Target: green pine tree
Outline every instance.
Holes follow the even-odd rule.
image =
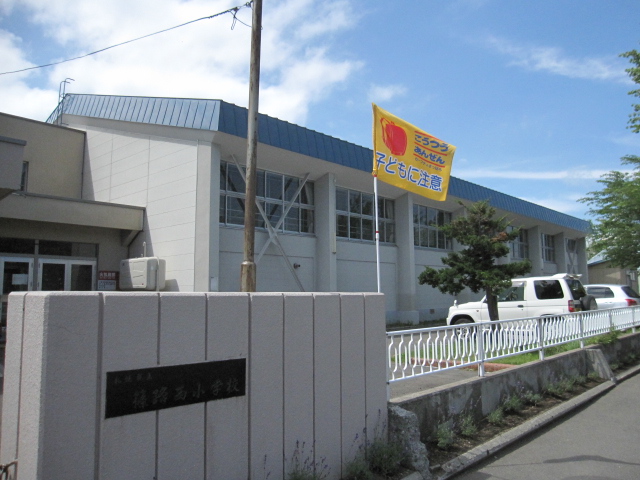
[[[505,217],[495,218],[496,209],[490,206],[489,201],[480,201],[470,206],[460,203],[465,208],[465,215],[458,217],[447,225],[439,227],[446,235],[466,247],[462,251],[451,252],[441,260],[446,268],[436,269],[428,267],[418,276],[419,284],[426,284],[438,289],[443,293],[456,295],[467,287],[474,293],[485,291],[491,321],[499,319],[497,303],[497,294],[511,285],[511,279],[528,273],[532,267],[531,262],[527,260],[497,265],[496,260],[508,255],[510,249],[508,243],[519,236],[519,228],[508,231],[509,223]]]

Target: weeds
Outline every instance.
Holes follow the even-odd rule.
[[[449,449],[455,442],[455,433],[452,427],[448,423],[444,423],[439,425],[436,432],[437,444],[438,448],[445,450]]]
[[[565,385],[561,382],[555,382],[557,383],[552,383],[546,386],[545,391],[548,394],[555,397],[562,397],[562,395],[567,392],[566,391]]]
[[[478,432],[478,428],[476,424],[475,420],[472,414],[469,413],[462,416],[460,424],[460,434],[465,437],[469,438],[470,437],[474,437]]]
[[[498,426],[503,424],[504,420],[504,412],[501,406],[492,411],[486,418],[488,423]]]
[[[505,400],[502,405],[503,412],[507,414],[512,413],[517,413],[521,412],[524,407],[522,399],[516,395],[509,395]]]
[[[535,406],[539,404],[543,399],[544,397],[539,393],[535,393],[532,391],[528,391],[523,394],[523,400],[527,405],[531,405]]]
[[[385,441],[381,439],[377,439],[367,448],[367,460],[370,470],[375,473],[382,475],[386,477],[391,476],[397,473],[402,469],[401,465],[404,459],[403,451],[399,444]]]
[[[324,480],[329,476],[330,470],[325,457],[323,457],[318,461],[313,461],[313,448],[305,457],[305,441],[301,445],[298,440],[292,457],[290,470],[287,476],[287,480]]]
[[[588,380],[593,381],[597,381],[601,380],[601,378],[600,376],[597,372],[593,371],[594,372],[590,372],[587,376]]]

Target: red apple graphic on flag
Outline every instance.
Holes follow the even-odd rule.
[[[401,156],[405,154],[407,145],[407,136],[405,130],[401,127],[396,125],[392,122],[385,118],[381,118],[382,132],[383,141],[390,151],[392,155]]]

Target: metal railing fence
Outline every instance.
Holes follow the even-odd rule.
[[[584,349],[585,339],[615,331],[634,329],[640,325],[640,306],[583,312],[523,319],[491,321],[450,326],[387,332],[388,352],[388,381],[392,382],[458,368],[477,366],[479,376],[485,376],[484,363],[507,357],[537,351],[540,359],[544,359],[545,349],[574,341],[580,342],[580,347]]]

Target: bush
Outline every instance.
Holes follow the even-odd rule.
[[[469,438],[470,437],[474,437],[478,432],[478,428],[472,415],[471,414],[467,414],[462,417],[460,425],[460,434],[465,437]]]
[[[508,414],[511,413],[519,413],[524,408],[522,400],[519,396],[515,395],[511,395],[506,398],[502,405],[503,411]]]
[[[487,420],[489,424],[496,425],[502,425],[504,421],[504,413],[503,408],[499,407],[493,411],[487,416]]]
[[[437,444],[438,448],[445,450],[449,449],[455,441],[455,434],[452,427],[448,423],[444,423],[439,425],[436,432]]]
[[[404,457],[401,445],[392,442],[388,442],[378,439],[367,448],[367,462],[371,471],[386,477],[391,476],[401,471]]]
[[[543,400],[543,396],[542,395],[538,393],[534,393],[533,391],[529,391],[524,393],[523,397],[523,401],[528,405],[533,405],[533,406],[537,405]]]

